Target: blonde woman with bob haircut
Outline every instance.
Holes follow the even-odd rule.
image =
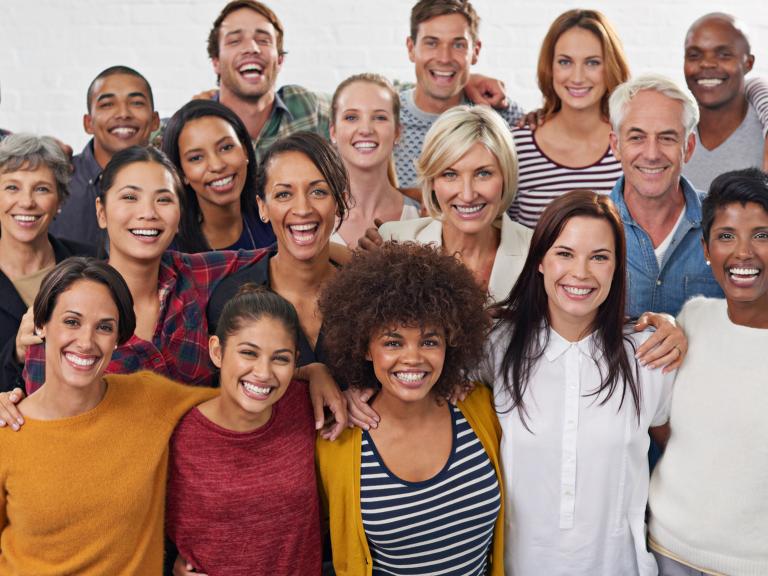
[[[444,253],[456,255],[473,274],[478,284],[485,288],[494,301],[503,299],[516,280],[524,262],[530,241],[531,231],[512,221],[505,213],[517,192],[517,160],[509,130],[505,122],[493,110],[483,107],[456,106],[442,114],[427,133],[421,155],[417,162],[417,170],[422,188],[422,201],[430,217],[405,221],[384,223],[379,230],[383,240],[413,241],[439,246]]]

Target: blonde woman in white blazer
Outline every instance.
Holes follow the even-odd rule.
[[[443,113],[427,133],[421,155],[417,162],[417,170],[422,183],[422,201],[430,217],[412,220],[387,222],[378,229],[383,240],[412,241],[440,246],[444,252],[456,255],[470,270],[480,285],[487,289],[492,300],[497,301],[506,297],[520,273],[527,254],[532,231],[508,218],[505,213],[514,198],[517,188],[517,160],[508,126],[495,111],[483,106],[458,106]]]

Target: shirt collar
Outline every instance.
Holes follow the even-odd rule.
[[[292,113],[281,97],[279,90],[275,91],[275,95],[273,113],[278,110],[287,115],[292,122],[294,118]]]
[[[76,169],[82,170],[89,184],[95,185],[98,178],[102,172],[102,169],[95,158],[94,151],[94,139],[92,138],[84,147],[80,155],[80,162],[75,162],[75,158],[72,162],[76,164]]]
[[[696,190],[688,179],[680,175],[680,183],[684,197],[685,203],[685,217],[693,228],[701,226],[701,193]],[[617,208],[624,225],[637,225],[630,213],[624,199],[623,193],[625,177],[621,176],[612,190],[610,196]]]
[[[596,348],[594,344],[594,336],[595,332],[593,332],[581,340],[576,342],[571,342],[565,339],[550,326],[545,330],[540,330],[540,339],[548,335],[548,342],[543,354],[549,362],[554,362],[573,347],[580,353],[586,357],[597,360],[602,356],[602,351]]]

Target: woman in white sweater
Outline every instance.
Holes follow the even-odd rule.
[[[670,418],[671,436],[664,455],[655,470],[650,487],[650,546],[656,554],[662,576],[711,575],[754,576],[768,574],[768,491],[768,419],[764,416],[768,401],[768,366],[765,359],[768,337],[768,175],[754,168],[726,173],[715,179],[703,204],[702,227],[705,253],[714,275],[725,294],[725,300],[697,298],[686,303],[678,319],[689,337],[689,354],[677,374]]]

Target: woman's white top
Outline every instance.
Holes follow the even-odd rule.
[[[664,455],[654,471],[650,489],[650,537],[665,555],[707,571],[735,576],[763,576],[768,574],[768,359],[768,330],[737,325],[729,320],[726,300],[699,297],[686,302],[678,319],[688,335],[689,352],[677,375],[670,416],[671,436]]]
[[[505,213],[502,218],[500,243],[496,253],[488,287],[489,294],[493,301],[500,301],[506,298],[521,272],[527,256],[532,234],[531,230],[512,220]],[[384,241],[413,241],[423,244],[431,244],[437,247],[442,247],[442,220],[429,217],[385,223],[378,229]]]
[[[638,422],[630,389],[621,405],[621,382],[607,403],[600,405],[606,394],[591,395],[603,381],[599,368],[605,369],[601,351],[593,349],[593,335],[572,344],[550,328],[548,345],[533,371],[524,396],[529,431],[516,410],[509,411],[510,395],[505,391],[500,368],[508,337],[494,331],[488,365],[482,379],[492,378],[496,407],[503,432],[501,450],[506,492],[506,539],[505,562],[507,576],[652,576],[657,574],[656,562],[646,548],[644,518],[649,486],[648,453],[649,441],[648,428],[667,423],[674,375],[639,367],[637,382],[641,391],[641,408]],[[629,335],[636,348],[649,336],[648,332]],[[627,354],[634,358],[632,347],[626,344]]]

